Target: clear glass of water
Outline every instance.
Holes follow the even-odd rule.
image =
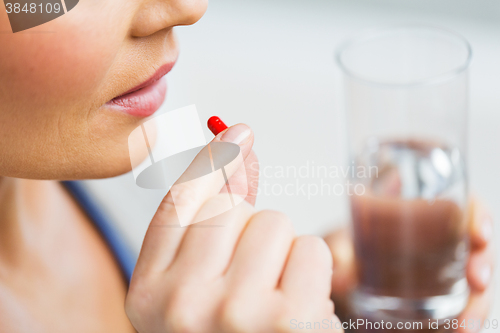
[[[343,73],[343,90],[351,166],[355,172],[348,172],[356,191],[350,198],[353,230],[359,285],[351,298],[354,314],[373,320],[398,321],[422,321],[425,329],[429,319],[442,321],[456,316],[465,308],[469,293],[465,270],[469,252],[467,217],[468,192],[466,166],[466,136],[468,101],[468,69],[471,57],[471,47],[463,37],[443,29],[424,26],[403,26],[371,31],[346,43],[337,50],[337,61]]]

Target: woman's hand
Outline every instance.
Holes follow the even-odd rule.
[[[471,291],[471,295],[467,307],[458,318],[459,325],[464,321],[468,328],[459,327],[458,332],[479,332],[479,324],[482,326],[488,315],[493,295],[491,279],[494,265],[493,226],[491,217],[477,201],[471,201],[470,220],[471,252],[467,268],[467,277]],[[344,228],[328,235],[325,239],[332,253],[334,264],[334,273],[332,279],[332,297],[336,306],[336,312],[341,318],[348,315],[347,300],[348,295],[356,285],[353,244],[350,233]]]
[[[247,167],[256,161],[251,149],[254,136],[246,125],[236,125],[215,137],[214,142],[223,141],[239,144],[249,173],[242,172],[241,165],[231,165],[226,168],[227,176],[236,182],[249,178],[250,190],[248,199],[225,213],[205,221],[183,228],[176,226],[177,220],[176,208],[191,211],[195,220],[201,212],[220,208],[228,194],[213,196],[214,191],[220,191],[220,185],[209,179],[200,187],[185,186],[180,193],[176,193],[175,203],[170,191],[162,202],[148,229],[126,300],[126,312],[135,328],[141,333],[188,332],[286,332],[297,331],[301,324],[321,322],[323,326],[318,332],[338,332],[339,330],[325,328],[326,322],[333,327],[338,320],[333,313],[333,304],[330,299],[332,267],[332,261],[330,251],[322,239],[315,237],[296,237],[289,219],[282,214],[271,211],[256,212],[252,204],[255,198],[255,168]],[[185,173],[195,170],[203,161],[201,152]]]

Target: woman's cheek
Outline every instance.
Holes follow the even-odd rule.
[[[120,36],[107,30],[111,26],[108,20],[106,26],[99,22],[99,18],[86,15],[76,8],[72,11],[55,20],[31,29],[24,33],[6,34],[0,35],[2,47],[2,59],[0,63],[1,81],[8,91],[5,97],[11,99],[15,102],[23,101],[35,103],[32,107],[43,109],[67,105],[74,109],[77,104],[88,109],[106,102],[103,89],[106,84],[106,76],[118,53],[121,45]]]

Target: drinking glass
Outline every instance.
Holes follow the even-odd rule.
[[[468,69],[471,57],[471,47],[463,37],[441,28],[424,26],[401,26],[370,31],[342,45],[337,52],[336,59],[343,73],[344,106],[347,122],[349,154],[353,171],[349,173],[354,190],[350,200],[355,252],[359,285],[351,298],[352,308],[356,314],[375,320],[396,321],[419,321],[427,324],[429,319],[443,321],[459,314],[465,307],[469,294],[465,271],[469,250],[467,219],[468,190],[466,167],[466,136],[468,101]]]

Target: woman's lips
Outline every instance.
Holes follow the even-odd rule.
[[[112,108],[126,113],[133,116],[142,117],[146,117],[150,116],[159,109],[166,97],[167,87],[166,81],[164,77],[172,68],[174,63],[162,66],[151,78],[122,95],[117,97],[105,104]]]
[[[118,109],[133,116],[142,117],[146,117],[150,116],[159,109],[166,97],[167,86],[165,78],[163,78],[150,85],[130,93],[115,98],[106,104],[114,109]]]

